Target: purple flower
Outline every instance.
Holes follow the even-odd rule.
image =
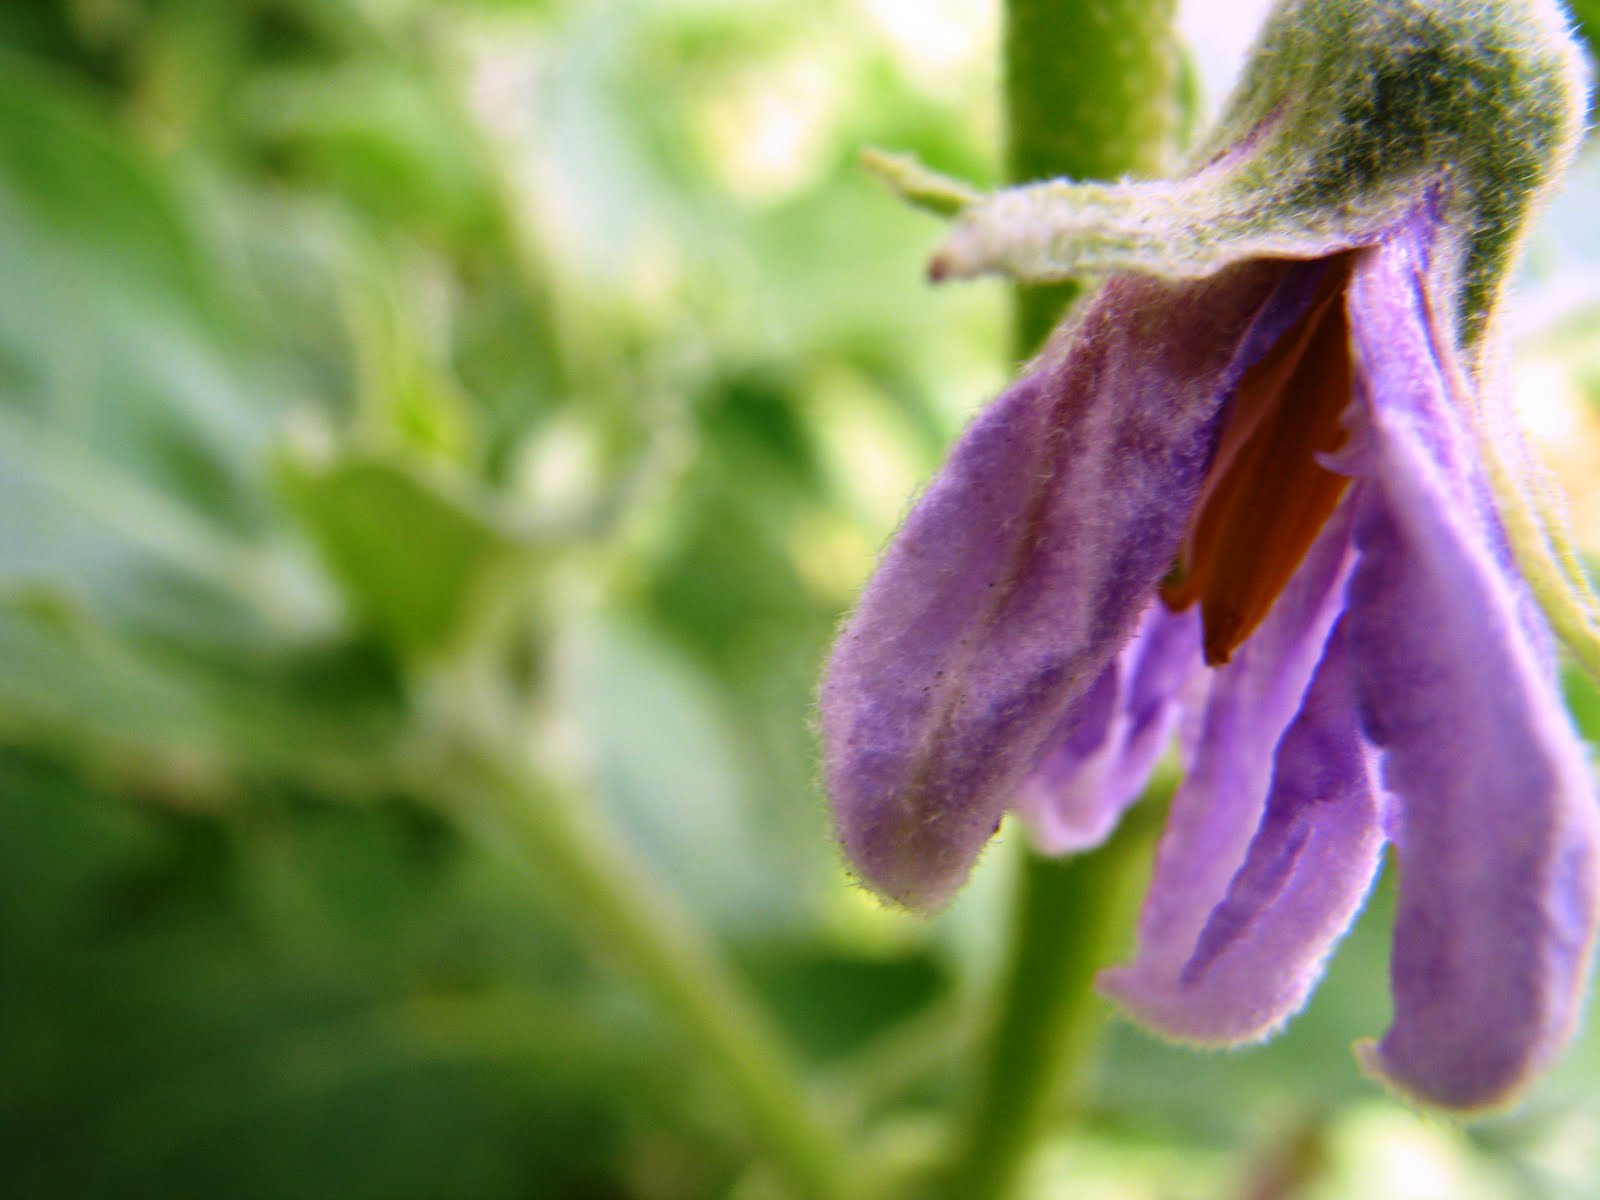
[[[1047,852],[1084,850],[1108,834],[1176,730],[1186,771],[1160,845],[1132,962],[1103,973],[1100,986],[1137,1022],[1178,1040],[1232,1045],[1267,1037],[1301,1006],[1392,845],[1398,868],[1391,1029],[1357,1051],[1365,1067],[1421,1101],[1465,1111],[1504,1103],[1565,1044],[1578,1013],[1600,907],[1600,826],[1588,760],[1561,702],[1553,636],[1523,572],[1550,545],[1509,536],[1526,515],[1504,484],[1516,447],[1492,449],[1505,401],[1495,382],[1489,311],[1529,207],[1569,150],[1581,93],[1554,9],[1544,4],[1438,5],[1302,0],[1279,11],[1219,141],[1176,183],[1021,188],[968,210],[937,263],[943,273],[1109,271],[1020,378],[974,421],[906,520],[841,634],[820,692],[827,779],[843,848],[865,884],[908,907],[935,908],[954,892],[1009,810],[1021,813]],[[1511,47],[1479,115],[1481,149],[1469,157],[1459,88],[1484,73],[1481,46]],[[1439,89],[1438,113],[1373,107],[1386,87],[1396,94]],[[1410,147],[1349,188],[1362,146]]]

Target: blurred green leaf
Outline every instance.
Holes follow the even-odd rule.
[[[945,993],[949,983],[933,958],[917,954],[885,959],[846,955],[833,948],[776,942],[746,961],[768,1001],[807,1051],[820,1060],[837,1060],[861,1048],[926,1008]]]
[[[454,647],[493,600],[497,584],[507,583],[518,566],[527,563],[530,548],[484,508],[417,466],[378,455],[356,452],[320,461],[290,457],[284,464],[285,483],[308,530],[359,614],[399,651],[415,654],[438,652]]]
[[[376,665],[337,643],[328,591],[277,515],[265,461],[275,415],[267,373],[232,316],[229,295],[173,191],[147,161],[116,143],[90,108],[43,74],[8,59],[0,92],[0,348],[0,662],[0,706],[12,728],[82,743],[100,740],[149,760],[183,761],[195,785],[238,761],[322,768],[367,758],[398,712],[392,685]]]
[[[336,73],[317,66],[257,75],[243,104],[249,120],[266,145],[292,161],[296,168],[326,179],[343,194],[381,219],[410,225],[414,229],[463,240],[483,237],[494,221],[493,206],[471,136],[403,64],[376,59],[357,59]]]
[[[198,653],[185,646],[146,646],[120,636],[57,595],[11,593],[0,604],[0,713],[4,714],[7,742],[33,741],[70,748],[122,771],[127,786],[185,802],[216,799],[236,770],[262,768],[337,784],[359,797],[383,778],[403,718],[396,680],[386,664],[361,646],[309,645],[262,656]]]
[[[740,745],[741,717],[692,660],[655,638],[639,624],[604,613],[576,628],[564,648],[561,699],[584,737],[597,791],[610,803],[655,866],[722,932],[757,937],[796,919],[815,900],[806,867],[827,862],[819,811],[772,812],[770,780],[751,776],[753,747]]]
[[[509,1199],[529,1195],[620,1197],[636,1146],[629,1129],[631,1111],[666,1130],[658,1089],[638,1067],[655,1061],[634,1016],[588,993],[558,935],[529,920],[516,879],[484,875],[440,824],[403,804],[339,809],[267,793],[247,809],[211,816],[132,808],[57,763],[0,749],[0,986],[7,1000],[0,1050],[0,1194],[27,1200],[133,1196],[405,1200],[450,1195]]]

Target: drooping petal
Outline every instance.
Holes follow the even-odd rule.
[[[1139,923],[1137,953],[1130,964],[1101,973],[1099,987],[1137,1019],[1172,1037],[1202,1037],[1166,1019],[1182,989],[1182,975],[1213,912],[1224,900],[1263,818],[1277,745],[1301,706],[1342,605],[1351,560],[1348,506],[1335,514],[1259,628],[1226,666],[1214,671],[1198,744],[1187,776],[1174,797]]]
[[[1348,297],[1358,369],[1356,441],[1366,462],[1357,533],[1361,556],[1351,587],[1349,622],[1355,687],[1368,735],[1383,751],[1383,780],[1398,802],[1393,835],[1399,856],[1399,895],[1392,965],[1395,1019],[1381,1041],[1361,1047],[1364,1064],[1413,1097],[1465,1111],[1504,1103],[1561,1047],[1572,1029],[1595,935],[1600,839],[1590,770],[1545,656],[1526,636],[1527,607],[1483,498],[1487,494],[1463,415],[1471,398],[1432,319],[1420,265],[1419,231],[1407,230],[1360,259]]]
[[[1054,745],[1022,784],[1015,799],[1016,812],[1029,824],[1037,847],[1045,854],[1065,854],[1086,850],[1105,840],[1126,808],[1137,799],[1179,719],[1190,681],[1202,665],[1199,613],[1194,609],[1175,614],[1157,601],[1148,606],[1137,633],[1072,710],[1050,742]]]
[[[1244,369],[1270,345],[1266,327],[1290,324],[1312,291],[1299,282],[1318,267],[1260,262],[1187,284],[1114,276],[1082,305],[1041,360],[974,421],[894,539],[837,644],[819,695],[826,775],[841,843],[864,883],[910,907],[935,907],[959,886],[1065,714],[1119,650],[1173,556],[1211,449],[1219,407]]]
[[[1342,629],[1335,628],[1300,711],[1278,745],[1264,817],[1223,900],[1211,911],[1193,952],[1174,979],[1142,980],[1144,986],[1119,993],[1139,1021],[1176,1038],[1214,1044],[1235,1044],[1267,1037],[1303,1006],[1333,946],[1360,907],[1376,873],[1384,841],[1369,752],[1358,726]]]

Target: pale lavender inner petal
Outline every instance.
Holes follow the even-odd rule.
[[[864,882],[904,904],[932,908],[959,886],[1068,710],[1117,652],[1171,561],[1213,445],[1218,409],[1250,363],[1240,355],[1259,320],[1280,321],[1303,287],[1274,303],[1275,288],[1321,266],[1257,262],[1188,284],[1115,276],[1088,300],[1041,361],[975,420],[896,536],[838,642],[819,696],[826,774],[842,845]]]
[[[1267,1037],[1305,1003],[1333,946],[1360,907],[1379,866],[1383,837],[1369,751],[1360,733],[1350,685],[1345,639],[1336,627],[1299,713],[1279,743],[1264,817],[1224,899],[1211,912],[1194,951],[1175,979],[1142,980],[1143,986],[1119,994],[1140,1022],[1185,1040],[1231,1044]]]
[[[1045,854],[1074,854],[1104,841],[1126,808],[1137,799],[1178,721],[1190,680],[1202,667],[1200,622],[1196,608],[1173,614],[1157,600],[1147,608],[1137,633],[1079,702],[1052,740],[1054,745],[1020,787],[1015,802],[1017,812],[1030,825],[1037,847]]]
[[[1137,951],[1131,964],[1102,973],[1100,989],[1123,1004],[1135,1018],[1173,1036],[1204,1036],[1178,1027],[1169,1019],[1185,968],[1214,909],[1222,904],[1263,819],[1277,746],[1301,705],[1342,606],[1351,560],[1349,506],[1337,510],[1260,627],[1225,666],[1215,671],[1192,764],[1174,799],[1139,922]]]
[[[1544,654],[1526,637],[1527,606],[1480,500],[1486,494],[1465,418],[1471,398],[1451,390],[1460,379],[1433,329],[1411,233],[1361,256],[1348,298],[1360,379],[1358,431],[1373,479],[1363,486],[1357,533],[1362,558],[1351,586],[1349,622],[1354,679],[1368,735],[1383,751],[1383,783],[1395,794],[1399,889],[1393,958],[1394,1020],[1382,1040],[1361,1050],[1365,1065],[1416,1098],[1464,1111],[1506,1103],[1563,1044],[1572,1030],[1592,948],[1597,912],[1597,832],[1592,777]]]
[[[1123,690],[1129,648],[1110,661],[1090,688],[1072,706],[1049,739],[1054,745],[1019,787],[1012,802],[1016,813],[1028,824],[1038,849],[1045,854],[1062,854],[1096,843],[1114,823],[1116,817],[1108,812],[1102,781],[1109,763],[1119,755],[1124,738]]]
[[[1152,606],[1149,634],[1132,669],[1126,705],[1130,725],[1122,758],[1110,780],[1113,795],[1121,793],[1130,804],[1146,781],[1155,762],[1177,728],[1186,708],[1196,708],[1204,692],[1203,628],[1198,606],[1174,614],[1158,603]]]

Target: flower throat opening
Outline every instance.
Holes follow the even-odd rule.
[[[1173,569],[1161,590],[1162,601],[1174,612],[1200,602],[1207,664],[1225,664],[1267,615],[1351,482],[1321,465],[1316,456],[1339,450],[1346,438],[1341,419],[1352,394],[1349,334],[1343,295],[1351,267],[1349,254],[1331,260],[1309,311],[1242,379],[1226,413],[1215,458],[1209,469]]]

